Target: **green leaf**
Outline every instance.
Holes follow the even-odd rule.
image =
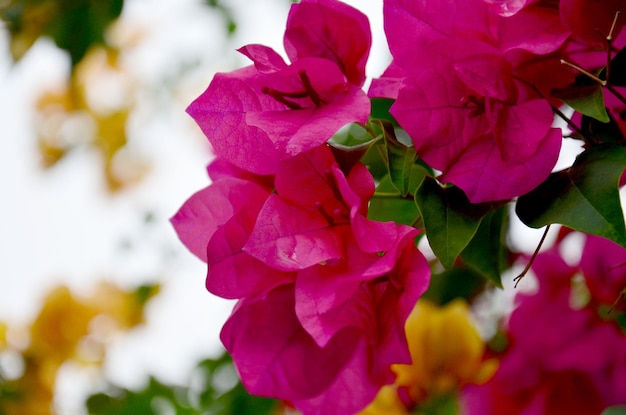
[[[621,405],[617,406],[613,406],[608,408],[603,411],[601,415],[626,415],[626,406],[624,405]]]
[[[211,414],[218,415],[268,415],[276,413],[280,402],[274,399],[260,397],[251,395],[245,390],[243,386],[239,383],[232,389],[219,397],[211,407],[206,409],[211,409]]]
[[[426,177],[415,194],[415,200],[422,215],[428,240],[433,251],[444,267],[449,268],[453,265],[456,259],[474,236],[482,219],[489,210],[488,205],[482,204],[478,205],[470,203],[463,191],[456,187],[447,187],[443,188],[432,178]]]
[[[516,213],[525,224],[533,228],[540,228],[549,224],[558,223],[581,232],[604,237],[626,247],[626,230],[623,213],[619,197],[618,183],[626,165],[626,150],[620,146],[605,144],[588,149],[579,155],[571,168],[551,174],[546,181],[529,193],[519,198],[516,208]]]
[[[506,240],[508,221],[508,206],[504,206],[497,210],[490,212],[483,218],[475,235],[460,255],[463,262],[502,289],[501,275],[502,271],[508,267],[506,259],[508,251],[506,244]]]
[[[370,118],[375,119],[386,120],[390,122],[395,126],[398,126],[398,123],[390,113],[390,108],[395,101],[391,99],[383,98],[371,98],[371,113]]]
[[[485,278],[469,267],[455,266],[448,270],[433,275],[431,279],[429,287],[423,297],[432,301],[442,306],[458,298],[462,298],[470,302],[479,294],[484,292],[485,282]]]
[[[366,129],[361,125],[357,123],[350,123],[343,127],[333,135],[329,141],[329,144],[334,147],[344,150],[350,150],[356,148],[360,148],[368,146],[372,143],[373,139]]]
[[[591,91],[589,95],[582,97],[564,98],[563,101],[576,111],[604,123],[608,123],[610,119],[606,109],[604,100],[603,89],[600,85],[596,85]]]
[[[394,186],[403,197],[409,193],[410,187],[410,179],[413,167],[417,158],[417,154],[411,142],[410,138],[396,135],[396,131],[390,122],[381,123],[382,127],[386,153],[385,158],[386,163],[391,180]],[[405,134],[403,130],[398,129],[398,134]]]
[[[392,195],[397,191],[391,182],[389,175],[386,175],[378,185],[376,189],[376,193],[370,202],[368,213],[368,218],[374,220],[382,222],[391,221],[401,224],[414,225],[420,213],[413,199],[402,197],[398,194],[397,196],[386,196]],[[409,182],[412,189],[416,189],[424,178],[427,172],[420,166],[414,164]]]
[[[87,409],[90,415],[134,415],[138,414],[147,415],[156,415],[164,411],[159,411],[159,407],[168,407],[174,409],[176,414],[185,415],[196,415],[199,413],[192,408],[179,402],[176,398],[179,394],[178,388],[164,385],[151,377],[148,386],[141,391],[136,392],[125,389],[115,388],[111,394],[100,393],[89,397],[87,401]]]
[[[606,123],[601,122],[591,117],[583,115],[581,121],[581,130],[585,138],[589,141],[595,143],[608,143],[617,144],[622,146],[626,145],[626,140],[617,123],[609,113],[610,122]]]

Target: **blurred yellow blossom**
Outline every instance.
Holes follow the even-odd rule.
[[[485,344],[471,321],[468,304],[461,299],[457,299],[443,307],[439,307],[422,298],[416,305],[405,326],[410,351],[413,361],[411,365],[393,365],[392,368],[397,375],[395,384],[383,387],[376,398],[360,415],[388,414],[395,415],[408,414],[415,407],[419,413],[419,408],[442,397],[453,396],[463,385],[484,383],[494,374],[497,364],[495,360],[484,360]]]
[[[121,289],[117,286],[108,282],[102,282],[97,286],[96,293],[90,301],[100,312],[113,320],[118,329],[129,329],[144,322],[144,306],[146,302],[157,294],[160,290],[159,285],[152,285],[142,286],[132,291],[126,291]]]
[[[0,385],[0,415],[47,415],[54,414],[53,403],[57,374],[62,365],[69,360],[98,364],[102,362],[106,349],[106,342],[115,331],[128,330],[144,321],[144,307],[147,301],[160,291],[158,285],[140,287],[136,290],[126,291],[110,283],[105,282],[100,284],[92,295],[83,298],[75,296],[67,286],[59,286],[48,293],[38,315],[30,326],[28,343],[22,348],[11,344],[7,345],[20,354],[23,362],[23,370],[16,378],[7,380]],[[8,330],[8,326],[0,323],[0,346],[6,345],[4,332]],[[99,319],[106,319],[116,324],[104,326],[95,324]]]

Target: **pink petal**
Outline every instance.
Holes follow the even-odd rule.
[[[282,272],[268,267],[263,263],[242,251],[255,223],[257,213],[243,210],[219,228],[212,237],[207,248],[208,271],[206,285],[208,291],[223,298],[241,298],[265,291],[288,282],[292,282],[295,276],[289,273]]]
[[[550,131],[553,120],[553,112],[547,101],[542,99],[535,99],[512,105],[503,105],[495,102],[498,112],[497,123],[494,133],[503,161],[514,163],[531,158],[545,139],[546,133]]]
[[[291,6],[284,38],[285,49],[292,62],[308,57],[316,57],[323,58],[336,63],[342,70],[350,82],[357,86],[362,86],[365,79],[365,65],[368,57],[371,44],[371,34],[367,17],[357,9],[335,0],[305,0]]]
[[[370,87],[368,91],[368,96],[372,98],[388,98],[393,99],[397,98],[398,92],[401,87],[404,76],[404,71],[393,61],[387,68],[381,76],[372,80]]]
[[[319,347],[301,327],[294,312],[293,286],[285,285],[272,291],[262,298],[251,298],[240,301],[222,330],[220,337],[227,350],[233,357],[233,361],[245,387],[250,393],[293,401],[311,398],[323,392],[336,378],[353,356],[358,340],[349,330],[340,333],[324,348]]]
[[[311,399],[294,401],[294,405],[303,413],[310,415],[341,415],[357,413],[373,400],[382,385],[393,381],[386,379],[382,381],[372,376],[370,369],[370,355],[365,348],[367,343],[365,339],[359,342],[351,360],[339,374],[334,381],[322,393]]]
[[[275,51],[267,46],[255,44],[252,44],[241,47],[238,51],[253,61],[256,69],[261,73],[271,73],[286,68],[287,65],[282,57]]]
[[[303,206],[323,208],[331,216],[336,212],[347,217],[348,210],[337,194],[335,179],[333,170],[337,165],[330,149],[326,146],[320,146],[285,160],[280,164],[275,179],[276,191],[282,199],[296,203]]]
[[[276,195],[271,195],[259,214],[256,224],[243,250],[271,267],[284,271],[292,271],[306,268],[310,266],[341,257],[342,253],[341,244],[335,233],[329,229],[330,225],[325,217],[316,210],[304,208],[282,200]]]
[[[225,223],[242,208],[252,209],[259,208],[267,197],[268,193],[254,183],[232,178],[225,178],[215,182],[211,185],[191,196],[174,216],[170,220],[183,244],[201,260],[207,262],[207,244],[217,229]]]
[[[306,74],[323,103],[316,106],[310,98],[297,98],[289,99],[303,109],[292,109],[284,107],[278,110],[266,109],[248,112],[245,121],[248,125],[258,127],[269,135],[282,154],[281,158],[307,151],[328,141],[336,131],[348,123],[355,122],[365,123],[370,112],[370,102],[364,91],[353,85],[346,83],[343,75],[335,65],[325,60],[313,58],[306,58],[298,61],[285,70],[273,74],[263,80],[264,86],[279,91],[298,91],[302,89],[300,78],[302,73]]]
[[[498,28],[500,41],[500,51],[507,52],[516,49],[522,49],[537,55],[544,55],[556,51],[566,41],[570,34],[562,25],[559,16],[559,11],[555,8],[536,6],[526,7],[511,17],[500,19]]]
[[[480,140],[476,140],[456,162],[448,167],[439,179],[444,182],[453,183],[463,189],[469,199],[473,203],[478,203],[497,200],[507,200],[526,193],[533,189],[547,178],[557,161],[562,139],[561,129],[551,129],[539,145],[535,154],[527,159],[509,162],[504,161],[495,141],[492,136],[486,136]]]
[[[258,80],[258,72],[252,67],[246,67],[228,74],[216,74],[206,91],[195,100],[189,107],[187,111],[198,124],[211,143],[217,155],[245,170],[260,174],[269,174],[274,173],[277,161],[282,157],[282,152],[264,130],[246,124],[246,114],[250,111],[269,111],[283,107],[268,96],[262,94],[257,86]]]
[[[516,99],[516,89],[512,79],[512,69],[510,64],[499,56],[484,54],[474,54],[454,61],[454,68],[458,76],[465,84],[479,95],[487,97],[495,98],[502,101],[511,101]]]

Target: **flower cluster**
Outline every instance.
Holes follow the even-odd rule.
[[[291,6],[283,42],[289,63],[271,48],[253,43],[239,49],[253,64],[229,73],[217,73],[208,87],[187,109],[211,143],[217,158],[207,167],[212,184],[192,196],[171,219],[179,237],[189,250],[208,264],[206,287],[213,294],[238,301],[220,335],[248,392],[285,400],[306,414],[350,414],[364,409],[384,384],[404,409],[456,391],[459,385],[486,382],[482,341],[467,323],[458,329],[465,340],[438,354],[425,352],[433,339],[423,331],[431,323],[408,317],[430,284],[431,266],[415,246],[423,229],[442,266],[501,285],[501,273],[513,264],[506,240],[507,202],[517,203],[517,215],[531,227],[559,223],[610,239],[626,247],[626,231],[616,186],[626,164],[622,89],[626,80],[615,72],[626,67],[618,52],[626,42],[621,1],[573,0],[442,0],[435,3],[406,0],[384,0],[385,31],[393,59],[385,72],[364,91],[371,36],[366,16],[337,0],[304,0]],[[534,358],[538,368],[521,383],[523,400],[544,374],[572,372],[578,355],[553,367],[551,354],[579,334],[596,317],[583,310],[546,350],[538,332],[555,330],[569,288],[559,283],[572,275],[557,268],[535,298],[554,308],[554,314],[539,323],[518,359],[512,348],[490,386],[514,375],[526,359]],[[602,252],[588,246],[582,262],[594,298],[603,305],[623,289],[624,279],[603,267]],[[555,113],[565,119],[587,148],[570,169],[553,173],[563,139],[562,129],[553,127]],[[529,297],[511,319],[511,336],[520,344],[527,334],[518,329],[541,308]],[[585,377],[585,385],[598,381],[598,371],[619,363],[619,355],[603,356]],[[618,342],[624,343],[615,329],[603,328],[588,337]],[[589,405],[611,405],[622,391],[616,379],[615,390]],[[579,113],[570,119],[560,110],[566,102]],[[434,348],[452,341],[443,335]],[[494,406],[493,413],[515,413],[505,409]],[[422,313],[435,316],[426,306],[418,306]],[[420,339],[408,345],[405,334]],[[456,295],[471,300],[475,292]],[[590,76],[592,87],[579,80]],[[543,259],[535,266],[542,275]],[[476,391],[501,390],[486,386]]]

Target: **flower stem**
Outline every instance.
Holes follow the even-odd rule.
[[[578,126],[560,110],[556,107],[552,106],[552,111],[556,114],[567,123],[568,127],[580,135],[587,142],[589,142],[589,140]]]

